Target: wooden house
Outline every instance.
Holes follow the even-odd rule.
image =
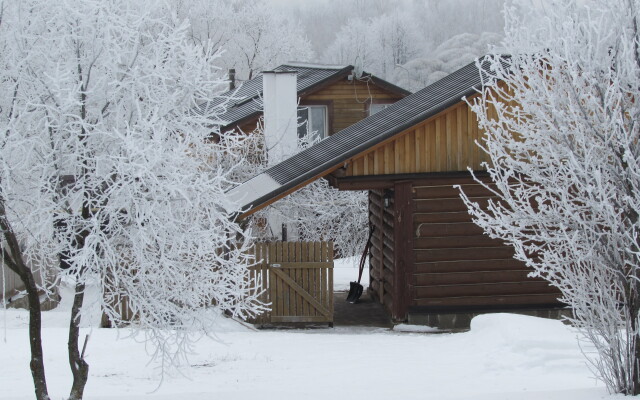
[[[292,71],[297,72],[298,115],[300,122],[306,121],[306,124],[322,138],[330,136],[409,95],[408,91],[367,73],[357,76],[353,66],[338,66],[302,63],[288,63],[274,68],[275,72]],[[213,103],[204,103],[200,108],[214,107],[227,100],[226,110],[217,116],[221,121],[220,126],[222,132],[233,130],[249,133],[255,130],[263,115],[262,95],[263,91],[263,75],[244,82],[236,88],[232,79],[231,89],[222,95]],[[308,128],[303,124],[299,129],[299,136]]]
[[[492,195],[470,177],[468,166],[482,179],[489,179],[481,164],[487,158],[475,143],[484,136],[464,98],[474,97],[482,84],[483,69],[472,63],[422,90],[347,128],[306,150],[274,166],[228,193],[243,200],[247,215],[268,205],[316,179],[323,177],[340,190],[366,190],[369,194],[369,224],[375,230],[372,241],[369,290],[387,309],[394,320],[450,327],[464,327],[474,313],[516,310],[542,316],[551,316],[563,307],[558,301],[559,292],[544,281],[528,277],[528,271],[523,263],[513,259],[513,249],[504,243],[488,238],[472,221],[454,185],[459,185],[473,199],[485,204]]]

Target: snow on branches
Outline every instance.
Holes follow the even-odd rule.
[[[193,332],[211,330],[211,310],[226,311],[238,316],[252,315],[261,310],[248,276],[246,232],[233,221],[234,205],[225,203],[229,172],[218,164],[220,149],[210,141],[211,120],[220,109],[203,116],[192,109],[224,89],[226,84],[213,62],[220,54],[211,46],[192,46],[187,25],[171,19],[172,11],[157,2],[97,1],[75,1],[53,2],[31,0],[4,4],[0,33],[0,87],[3,94],[0,106],[0,196],[6,211],[6,220],[21,245],[21,251],[33,269],[43,269],[58,279],[67,278],[75,282],[76,290],[71,327],[76,335],[85,286],[98,282],[104,295],[101,300],[104,312],[116,325],[121,319],[117,301],[126,297],[135,316],[135,323],[153,342],[163,363],[174,364]],[[82,398],[82,391],[74,383],[71,398]],[[79,361],[71,365],[76,380]]]
[[[544,277],[561,290],[562,300],[574,310],[571,320],[596,349],[599,356],[591,358],[597,374],[612,391],[635,395],[640,393],[640,222],[640,166],[638,89],[640,85],[640,64],[638,20],[640,4],[634,0],[601,1],[554,1],[544,7],[525,9],[507,8],[505,49],[512,55],[488,57],[491,69],[481,96],[471,104],[487,137],[480,144],[490,156],[491,164],[486,166],[495,186],[491,186],[499,198],[484,209],[462,195],[474,219],[490,236],[506,240],[516,248],[516,257],[533,268],[533,275]]]

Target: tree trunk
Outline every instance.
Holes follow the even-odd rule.
[[[71,314],[68,342],[68,351],[69,361],[73,377],[73,382],[70,394],[69,400],[78,400],[82,399],[84,390],[88,377],[89,366],[84,359],[84,349],[80,352],[79,343],[80,313],[83,302],[85,287],[84,283],[76,283],[75,290],[75,294]]]
[[[0,228],[3,232],[7,248],[2,251],[3,260],[8,267],[19,276],[26,288],[29,308],[29,336],[31,357],[30,366],[37,400],[49,400],[48,391],[46,380],[43,357],[41,329],[41,313],[40,300],[36,283],[32,272],[28,266],[24,263],[19,243],[6,217],[6,212],[4,204],[4,199],[0,197]]]

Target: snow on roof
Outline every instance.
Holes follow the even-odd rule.
[[[248,205],[253,203],[257,200],[281,187],[281,186],[267,174],[262,173],[245,182],[241,185],[234,188],[226,192],[227,199],[238,204]]]
[[[335,69],[340,70],[349,67],[348,65],[336,65],[328,64],[314,63],[310,63],[294,61],[291,61],[284,64],[283,65],[295,67],[309,68],[322,69]]]

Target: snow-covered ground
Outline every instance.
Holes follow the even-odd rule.
[[[90,375],[84,398],[101,400],[178,399],[328,399],[341,398],[392,399],[455,399],[589,400],[619,398],[607,395],[603,385],[594,381],[579,349],[572,329],[557,321],[505,314],[496,314],[474,318],[470,332],[451,334],[420,333],[404,326],[401,332],[375,328],[347,328],[299,330],[254,331],[222,317],[217,340],[208,337],[199,341],[181,373],[166,378],[158,390],[159,371],[155,365],[149,363],[144,344],[126,337],[127,330],[84,328],[82,334],[91,333],[87,351]],[[0,399],[33,399],[33,390],[28,366],[27,313],[21,310],[6,310],[0,322],[5,327],[0,344]],[[71,377],[67,364],[66,341],[68,314],[64,302],[59,309],[44,313],[43,326],[46,371],[52,400],[63,399],[68,393]],[[337,264],[336,269],[336,287],[348,288],[348,281],[357,279],[357,270],[349,264]],[[87,321],[87,325],[95,325],[96,321]]]

